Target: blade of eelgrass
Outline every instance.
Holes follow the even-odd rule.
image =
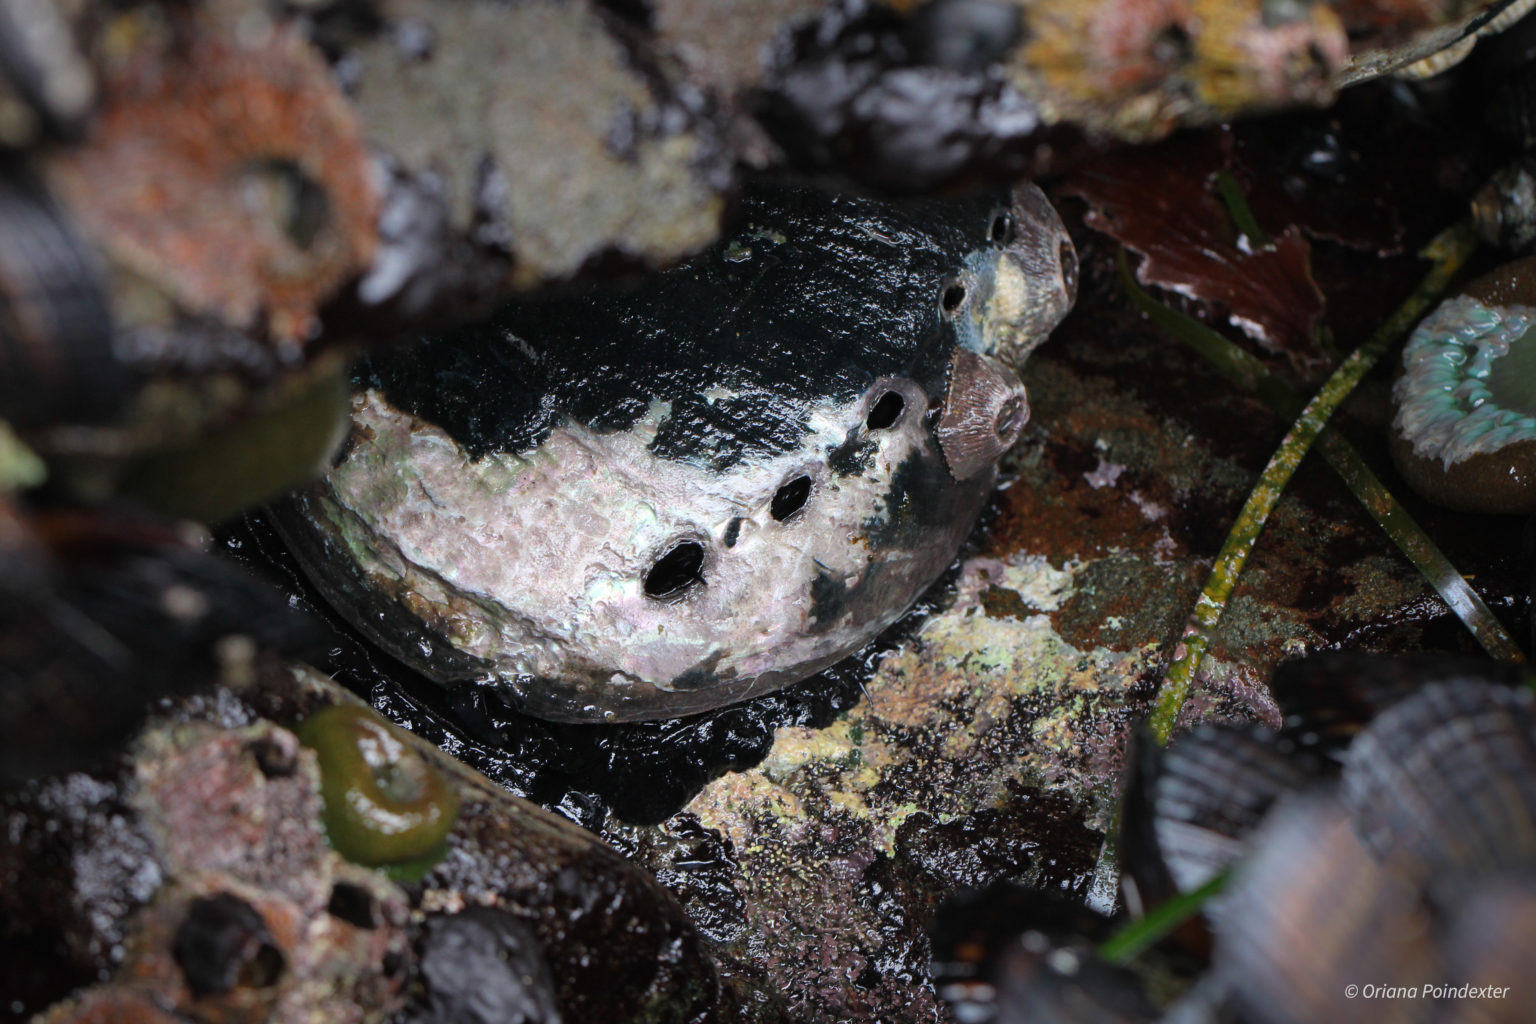
[[[1272,240],[1259,224],[1247,202],[1237,181],[1229,171],[1222,170],[1215,177],[1215,183],[1222,198],[1235,225],[1254,249],[1265,249],[1272,244]]]
[[[1208,900],[1222,891],[1229,878],[1228,871],[1222,871],[1194,890],[1176,895],[1155,907],[1144,916],[1127,924],[1099,945],[1097,952],[1100,958],[1109,963],[1118,965],[1127,963],[1185,922],[1199,914]]]
[[[1481,598],[1389,490],[1382,483],[1349,441],[1328,427],[1317,441],[1320,453],[1399,549],[1415,566],[1493,659],[1514,663],[1524,662],[1524,655]],[[1259,360],[1213,329],[1152,299],[1135,281],[1122,252],[1119,259],[1122,283],[1131,301],[1159,326],[1203,356],[1232,383],[1255,393],[1276,414],[1292,419],[1304,405],[1301,399]]]
[[[1462,222],[1438,236],[1422,254],[1435,264],[1409,297],[1365,342],[1350,354],[1302,409],[1263,472],[1228,535],[1188,623],[1177,656],[1167,672],[1149,722],[1159,743],[1167,744],[1207,648],[1248,557],[1289,480],[1326,425],[1328,419],[1391,344],[1424,314],[1477,246],[1470,222]]]

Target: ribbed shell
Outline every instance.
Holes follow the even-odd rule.
[[[1195,889],[1248,852],[1249,838],[1278,796],[1305,786],[1312,776],[1309,764],[1297,756],[1290,745],[1262,727],[1204,726],[1174,742],[1164,753],[1146,789],[1158,852],[1180,891]]]
[[[1319,794],[1289,796],[1278,803],[1252,841],[1254,852],[1229,890],[1209,911],[1217,937],[1214,967],[1229,996],[1241,1009],[1241,1019],[1259,1024],[1312,1024],[1323,1021],[1407,1022],[1421,1019],[1423,1004],[1413,999],[1350,999],[1348,985],[1415,986],[1435,977],[1435,957],[1428,932],[1429,923],[1412,883],[1380,863],[1360,843],[1347,810],[1338,801]]]
[[[1027,396],[1017,373],[997,360],[962,348],[957,350],[953,360],[943,414],[935,432],[946,462],[953,476],[964,481],[995,465],[999,457],[1017,441],[1029,416]]]
[[[57,421],[87,422],[107,419],[123,406],[130,383],[126,369],[112,354],[112,324],[94,254],[65,221],[59,209],[34,178],[17,165],[0,160],[0,417],[18,426]]]
[[[1508,868],[1536,865],[1536,725],[1530,692],[1468,681],[1435,684],[1382,713],[1351,745],[1343,775],[1343,797],[1354,813],[1362,840],[1380,859],[1400,865],[1431,883],[1438,893],[1451,898],[1471,879]]]

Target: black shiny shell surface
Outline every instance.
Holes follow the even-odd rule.
[[[474,458],[494,452],[521,454],[538,446],[565,417],[601,432],[628,430],[656,399],[672,405],[650,448],[656,455],[724,470],[740,463],[793,450],[807,431],[799,410],[813,402],[851,401],[880,376],[907,376],[934,397],[941,396],[955,336],[943,313],[944,294],[962,271],[964,254],[1009,238],[1007,195],[973,198],[974,217],[957,210],[956,201],[885,204],[791,187],[759,188],[742,198],[739,229],[681,273],[669,274],[640,292],[620,290],[513,305],[485,323],[429,339],[367,365],[361,383],[380,388],[392,404],[443,428]]]

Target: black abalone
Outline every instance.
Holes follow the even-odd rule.
[[[770,691],[841,659],[895,620],[952,559],[994,484],[996,459],[1016,440],[1029,412],[1016,366],[1069,309],[1075,293],[1075,258],[1063,226],[1037,188],[963,200],[891,204],[778,186],[746,195],[738,229],[705,253],[634,291],[560,297],[510,306],[489,321],[374,360],[360,373],[350,441],[327,479],[297,496],[277,517],[290,543],[331,600],[364,632],[432,679],[494,682],[530,713],[563,720],[643,719],[697,712]]]

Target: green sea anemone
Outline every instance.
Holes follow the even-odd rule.
[[[1509,264],[1472,283],[1463,293],[1445,301],[1418,326],[1403,352],[1404,370],[1393,391],[1397,409],[1392,431],[1392,452],[1397,465],[1411,486],[1433,502],[1465,511],[1496,513],[1536,513],[1536,330],[1536,258]]]
[[[320,769],[326,833],[332,847],[345,858],[359,864],[389,868],[394,875],[418,875],[443,855],[446,837],[457,818],[459,800],[450,780],[409,746],[399,731],[367,708],[338,704],[313,713],[296,730],[301,741],[316,752]]]

